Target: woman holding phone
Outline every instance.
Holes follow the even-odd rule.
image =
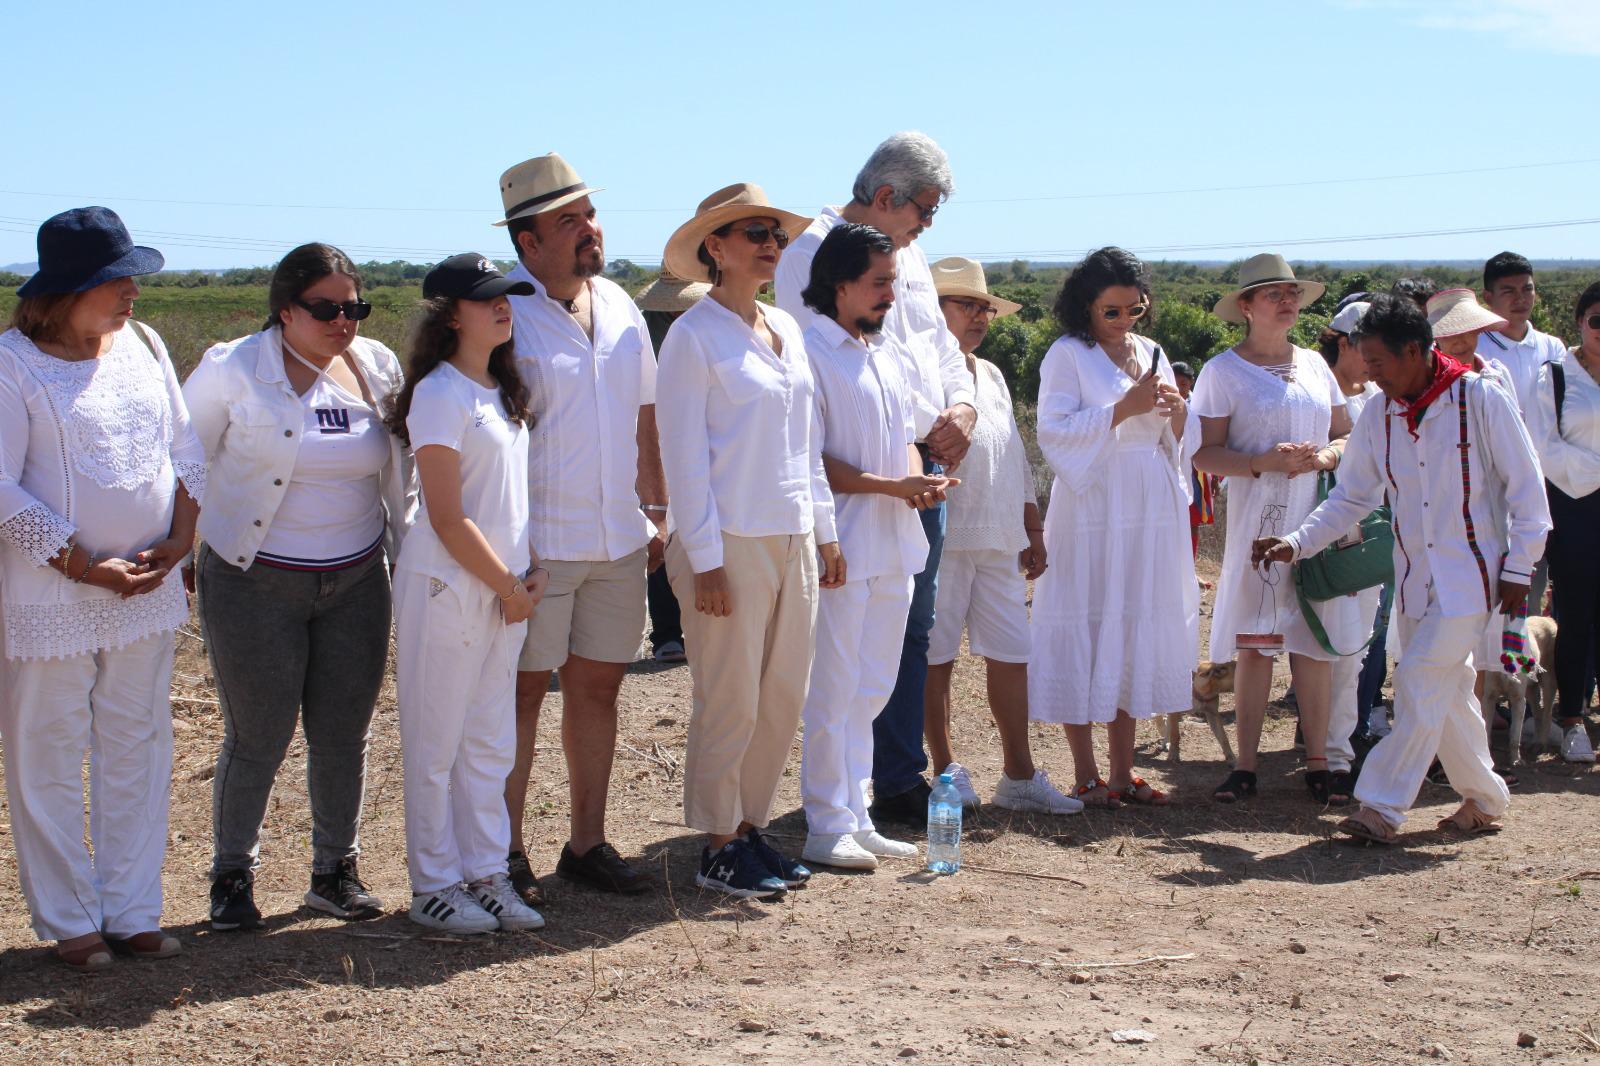
[[[1064,333],[1042,362],[1037,441],[1056,476],[1052,497],[1072,504],[1047,509],[1044,538],[1052,565],[1036,582],[1032,619],[1034,655],[1029,673],[1029,704],[1034,720],[1063,723],[1074,756],[1077,798],[1087,806],[1164,805],[1168,797],[1132,773],[1136,720],[1189,708],[1197,646],[1189,622],[1198,609],[1180,445],[1187,414],[1169,363],[1157,344],[1131,331],[1151,305],[1146,268],[1132,253],[1111,246],[1090,254],[1066,279],[1054,309]],[[1097,721],[1108,725],[1109,781],[1099,775],[1091,730]]]

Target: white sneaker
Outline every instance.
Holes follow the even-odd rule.
[[[1065,795],[1056,788],[1043,770],[1036,770],[1032,779],[1019,781],[1002,775],[991,802],[994,806],[1016,811],[1051,814],[1075,814],[1083,811],[1085,805],[1075,798]]]
[[[419,925],[453,934],[477,934],[491,932],[499,927],[499,921],[490,914],[460,885],[453,885],[437,892],[414,894],[408,913],[411,920]]]
[[[803,861],[840,868],[872,870],[878,866],[877,860],[873,854],[863,849],[850,834],[823,834],[813,833],[808,835],[802,853]]]
[[[1580,722],[1565,730],[1560,745],[1561,756],[1567,762],[1592,764],[1596,762],[1596,755],[1583,724]]]
[[[953,762],[942,772],[951,776],[954,785],[961,797],[963,807],[975,809],[981,805],[981,799],[972,782],[968,770],[960,764]]]
[[[1552,718],[1550,723],[1545,741],[1545,745],[1549,747],[1564,747],[1567,731],[1563,730],[1559,723]],[[1522,735],[1523,742],[1530,744],[1537,743],[1537,728],[1536,717],[1530,709],[1524,720]]]
[[[501,872],[470,884],[469,891],[481,908],[497,921],[499,929],[507,931],[533,930],[545,927],[545,921],[540,913],[526,904],[510,884],[507,873]]]
[[[875,830],[859,831],[852,838],[864,851],[881,858],[910,858],[918,855],[919,850],[914,844],[885,838]]]

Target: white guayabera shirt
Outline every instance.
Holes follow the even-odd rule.
[[[1522,341],[1514,341],[1505,335],[1491,331],[1482,332],[1478,338],[1476,352],[1486,363],[1497,362],[1504,367],[1508,384],[1519,409],[1525,420],[1532,404],[1540,368],[1547,362],[1562,362],[1566,357],[1566,348],[1559,338],[1541,332],[1530,325]]]

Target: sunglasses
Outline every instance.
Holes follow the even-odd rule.
[[[1125,313],[1130,321],[1136,320],[1144,316],[1149,309],[1147,304],[1140,303],[1128,308],[1109,307],[1101,310],[1102,317],[1109,322],[1119,321]]]
[[[349,322],[361,321],[369,316],[372,310],[372,304],[360,299],[345,302],[319,301],[311,303],[296,297],[293,302],[304,310],[316,321],[325,323],[332,322],[342,313]]]
[[[1600,331],[1600,314],[1596,314],[1588,317],[1585,323],[1588,329],[1596,331]]]
[[[780,250],[785,249],[790,240],[788,232],[780,227],[773,227],[760,223],[752,223],[744,227],[741,231],[750,243],[759,246],[765,244],[770,238]]]
[[[908,202],[916,208],[918,212],[920,221],[925,224],[931,222],[942,205],[936,204],[930,207],[926,206],[913,198],[908,198]]]

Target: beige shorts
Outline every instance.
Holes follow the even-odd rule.
[[[519,671],[534,672],[558,669],[573,655],[600,662],[624,663],[633,662],[641,644],[646,622],[646,548],[612,562],[573,562],[546,560],[541,564],[551,572],[548,587],[531,620],[518,664]]]

